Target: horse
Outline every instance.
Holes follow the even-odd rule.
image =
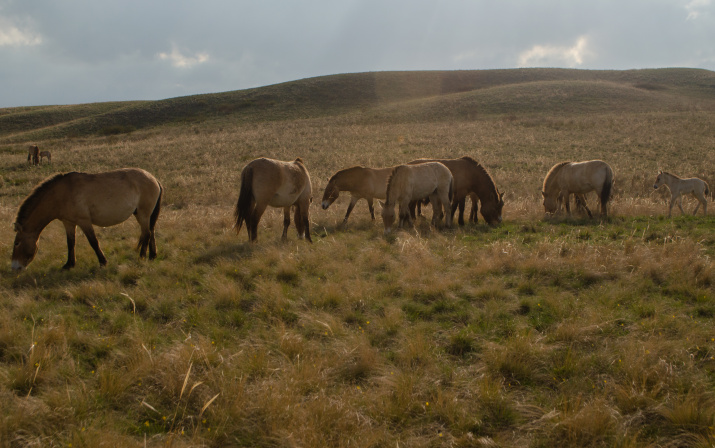
[[[37,145],[30,145],[28,148],[28,159],[27,157],[28,164],[37,165],[39,164],[39,149]]]
[[[339,197],[340,191],[348,191],[351,195],[351,200],[342,224],[346,224],[351,213],[357,201],[363,198],[367,201],[371,217],[374,222],[375,218],[373,203],[373,199],[386,199],[386,193],[387,181],[394,167],[384,168],[378,169],[360,166],[355,166],[338,171],[331,177],[325,189],[322,201],[322,207],[324,211]]]
[[[312,200],[312,188],[309,174],[302,160],[298,158],[291,162],[282,161],[265,158],[259,158],[250,162],[242,171],[239,195],[235,210],[235,230],[239,233],[245,221],[249,239],[253,243],[257,240],[257,227],[262,215],[268,206],[284,209],[284,225],[282,239],[287,240],[287,230],[290,224],[290,216],[291,206],[295,206],[295,223],[299,238],[304,238],[311,242],[309,223],[309,206]]]
[[[108,227],[124,222],[133,214],[140,226],[141,233],[137,247],[140,252],[140,258],[145,258],[148,246],[150,261],[157,255],[154,229],[160,212],[163,188],[156,178],[146,171],[134,167],[93,174],[74,172],[56,174],[37,185],[20,205],[14,225],[16,234],[12,256],[12,270],[21,271],[34,259],[37,252],[40,233],[48,224],[56,219],[60,220],[65,227],[68,250],[68,257],[63,269],[69,269],[75,266],[75,238],[76,226],[80,227],[97,256],[100,266],[106,266],[107,260],[100,248],[93,226]]]
[[[706,197],[710,192],[708,184],[704,181],[698,178],[690,178],[684,179],[667,172],[660,171],[657,177],[654,185],[654,189],[658,189],[662,185],[667,185],[671,193],[671,198],[669,206],[668,217],[671,217],[673,205],[678,198],[679,200],[677,204],[680,209],[682,214],[685,214],[682,205],[682,195],[687,194],[692,194],[699,201],[692,215],[696,215],[701,203],[703,206],[704,215],[707,215],[707,204]]]
[[[386,195],[386,200],[383,206],[382,215],[386,234],[390,233],[393,224],[395,220],[395,204],[399,205],[399,226],[401,227],[405,224],[412,225],[412,219],[409,208],[411,202],[428,196],[433,206],[433,213],[432,224],[436,226],[442,214],[442,207],[446,210],[450,203],[453,191],[453,176],[449,169],[444,165],[438,162],[428,162],[415,165],[401,165],[394,168],[387,182]],[[451,213],[445,213],[446,226],[451,228],[452,220]]]
[[[585,194],[595,190],[599,195],[602,217],[607,217],[607,205],[611,198],[614,176],[613,170],[607,163],[600,160],[593,160],[581,162],[562,162],[553,166],[547,174],[543,182],[542,193],[545,212],[550,214],[558,212],[563,202],[567,212],[570,216],[570,195],[574,194],[576,198],[576,204],[585,206]],[[590,212],[586,207],[587,212],[592,216]]]
[[[48,163],[51,163],[51,152],[48,150],[43,151],[39,152],[39,164],[42,164],[42,160],[43,158],[47,158]]]
[[[457,159],[419,159],[409,162],[408,165],[419,164],[429,162],[438,162],[447,166],[453,175],[454,183],[454,194],[452,198],[451,214],[452,216],[459,207],[458,224],[464,226],[464,213],[466,197],[470,196],[472,200],[472,213],[473,221],[476,222],[477,218],[475,207],[477,207],[475,199],[481,202],[481,213],[486,222],[493,226],[502,222],[502,210],[504,205],[503,194],[499,192],[492,178],[482,165],[469,156],[465,156]]]

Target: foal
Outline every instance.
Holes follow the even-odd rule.
[[[692,215],[696,215],[701,203],[703,206],[704,215],[707,215],[707,205],[706,196],[710,193],[708,184],[704,181],[698,178],[693,178],[683,179],[667,172],[660,171],[657,177],[654,185],[654,189],[658,189],[663,184],[667,185],[671,192],[671,200],[670,200],[668,217],[671,217],[673,205],[678,198],[679,200],[677,204],[680,209],[682,214],[685,214],[682,205],[682,194],[692,194],[699,201]]]

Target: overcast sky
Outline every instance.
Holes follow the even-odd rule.
[[[554,67],[596,69],[687,67],[715,70],[715,0],[292,0],[0,0],[0,107],[169,98],[179,96],[244,89],[322,75],[374,71],[483,69],[529,67]]]

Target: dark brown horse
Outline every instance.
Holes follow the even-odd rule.
[[[28,159],[27,157],[28,164],[37,165],[40,163],[39,150],[38,146],[36,145],[30,145],[28,148]]]
[[[499,192],[492,178],[483,166],[469,156],[456,159],[418,159],[408,163],[415,164],[430,162],[440,162],[449,168],[454,178],[454,194],[452,200],[451,215],[459,208],[459,214],[458,221],[460,225],[464,225],[464,217],[465,199],[472,193],[477,196],[481,205],[480,211],[486,222],[490,225],[499,224],[502,220],[502,210],[504,205],[503,194]],[[476,206],[475,197],[472,197],[473,210]],[[474,219],[476,222],[476,211],[473,211]]]
[[[253,242],[257,240],[257,227],[262,215],[268,206],[284,209],[284,226],[282,238],[287,240],[287,230],[290,224],[290,208],[295,205],[295,223],[299,238],[305,238],[312,243],[309,226],[309,206],[312,199],[312,188],[309,174],[300,157],[292,162],[288,162],[264,158],[252,160],[241,172],[241,183],[238,201],[235,210],[235,229],[238,234],[244,222],[246,222],[249,240]]]
[[[52,220],[59,219],[65,226],[68,249],[68,259],[63,268],[68,269],[75,265],[75,236],[76,226],[80,227],[97,255],[100,265],[104,266],[107,262],[94,233],[93,225],[104,227],[115,225],[127,220],[133,213],[142,229],[138,245],[141,259],[145,257],[148,247],[150,259],[154,259],[157,253],[154,232],[155,225],[159,215],[163,188],[151,174],[141,169],[129,168],[94,174],[73,172],[55,175],[36,186],[20,206],[14,225],[16,235],[12,257],[12,269],[18,271],[24,269],[36,255],[40,233]]]

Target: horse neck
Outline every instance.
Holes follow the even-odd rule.
[[[46,192],[40,198],[36,198],[32,209],[23,220],[25,222],[19,222],[25,232],[35,232],[39,234],[49,223],[58,218],[57,207],[53,205],[58,203],[53,192]]]
[[[473,167],[474,175],[470,176],[472,180],[472,188],[483,202],[485,200],[496,202],[498,202],[499,198],[498,192],[493,181],[486,171],[481,167]]]

